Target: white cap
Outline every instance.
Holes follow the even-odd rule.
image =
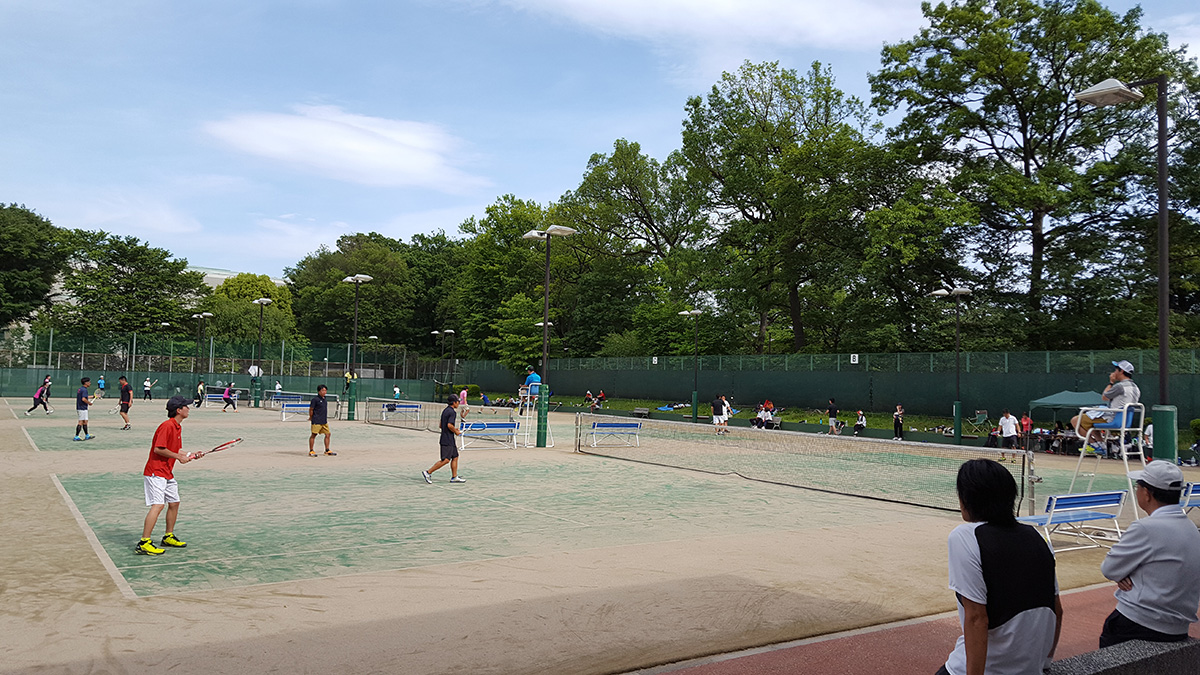
[[[1128,374],[1132,375],[1134,372],[1134,367],[1129,361],[1126,360],[1114,361],[1111,364]]]
[[[1130,479],[1134,481],[1141,481],[1156,488],[1164,490],[1183,490],[1184,478],[1181,469],[1173,463],[1161,460],[1155,460],[1146,465],[1145,469],[1141,471],[1132,471],[1128,474]]]

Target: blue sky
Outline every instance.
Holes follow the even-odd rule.
[[[746,60],[775,60],[802,71],[815,59],[831,64],[842,88],[869,99],[866,74],[877,69],[880,45],[909,38],[922,26],[919,2],[888,0],[511,0],[209,0],[200,3],[153,0],[0,0],[0,202],[25,204],[60,225],[134,235],[199,265],[281,276],[283,268],[347,232],[375,231],[399,238],[441,230],[456,236],[458,224],[506,193],[546,203],[577,186],[591,153],[607,152],[618,137],[633,140],[658,159],[678,147],[684,103]],[[1192,1],[1142,1],[1147,27],[1170,34],[1173,42],[1200,46],[1200,12]],[[1122,12],[1134,2],[1108,2]]]

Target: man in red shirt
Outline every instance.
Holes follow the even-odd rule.
[[[167,403],[168,419],[160,424],[154,434],[148,459],[144,469],[144,484],[146,503],[149,510],[145,519],[142,537],[135,549],[138,554],[160,555],[166,550],[152,544],[151,535],[160,514],[166,506],[166,533],[160,542],[163,547],[185,548],[186,543],[176,538],[173,532],[179,509],[178,487],[172,472],[175,461],[186,463],[192,459],[192,454],[182,452],[181,420],[188,418],[190,400],[182,396],[173,396]]]

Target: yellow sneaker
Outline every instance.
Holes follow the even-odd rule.
[[[184,542],[175,537],[174,533],[167,533],[161,540],[160,544],[165,547],[169,547],[182,548],[187,546],[186,542]]]
[[[135,552],[139,554],[150,555],[159,555],[164,553],[165,549],[155,547],[150,538],[142,538],[139,543],[135,548]]]

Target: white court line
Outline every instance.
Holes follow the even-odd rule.
[[[124,597],[128,599],[137,599],[137,595],[119,571],[100,543],[94,532],[90,527],[59,480],[56,474],[50,474],[53,481],[75,519],[80,526],[96,554]]]
[[[35,451],[36,452],[40,452],[40,450],[28,432],[26,427],[22,426],[21,428],[25,436]]]
[[[5,405],[9,408],[10,412],[15,418],[19,420],[20,418],[12,407],[7,398],[3,399]]]
[[[473,498],[490,501],[505,506],[515,509],[531,512],[542,516],[559,520],[584,527],[589,527],[588,524],[536,510],[504,502],[487,497],[482,496],[463,488],[456,487],[452,488],[457,492],[465,492]],[[375,468],[374,471],[397,478],[401,478],[401,476]]]

